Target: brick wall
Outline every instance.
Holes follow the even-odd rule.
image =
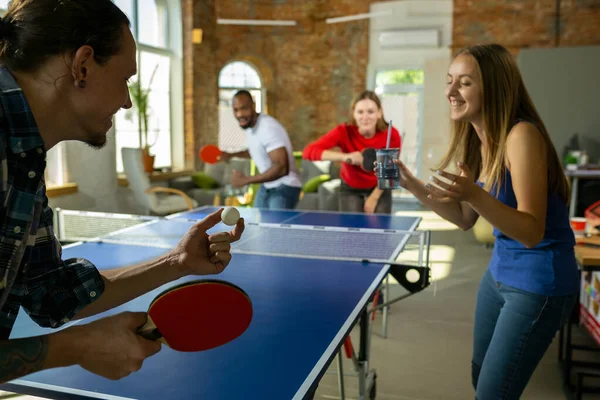
[[[217,69],[215,54],[217,42],[214,40],[216,28],[215,0],[182,0],[183,19],[184,81],[184,96],[186,143],[185,149],[186,165],[198,167],[198,151],[202,145],[216,142],[218,127],[218,109],[217,104],[218,92],[217,77],[216,73]],[[192,44],[192,28],[199,28],[203,30],[205,38],[201,44]]]
[[[189,48],[188,55],[194,60],[186,63],[187,76],[193,76],[193,81],[186,80],[186,88],[194,102],[186,107],[186,113],[193,113],[194,152],[204,143],[217,142],[218,128],[218,74],[222,67],[232,60],[246,60],[255,65],[265,80],[267,91],[267,110],[285,126],[289,133],[295,149],[301,150],[306,144],[346,120],[352,98],[365,88],[368,57],[368,43],[369,21],[365,20],[339,24],[326,24],[324,19],[368,12],[371,1],[341,0],[296,1],[288,0],[217,0],[187,0],[193,3],[193,27],[203,29],[203,42]],[[216,25],[216,18],[233,19],[272,19],[297,20],[297,26],[278,27]]]
[[[540,47],[571,46],[600,45],[600,0],[560,0],[558,10],[556,0],[454,0],[453,47],[456,49],[482,42],[497,42],[509,48],[514,54],[521,48]]]
[[[372,0],[182,0],[184,13],[185,102],[186,114],[186,157],[193,157],[187,161],[198,164],[197,151],[204,143],[217,143],[218,131],[218,74],[222,67],[232,60],[247,60],[256,66],[263,77],[267,93],[267,112],[277,118],[287,128],[295,148],[300,150],[310,141],[325,133],[337,124],[347,119],[351,98],[366,87],[366,68],[368,61],[368,42],[369,20],[338,24],[325,24],[327,18],[368,12]],[[516,54],[521,48],[534,47],[568,46],[600,45],[600,0],[560,0],[560,18],[557,26],[556,0],[454,0],[453,49],[483,42],[499,42]],[[281,19],[298,21],[298,25],[289,27],[260,27],[217,25],[216,18],[233,19]],[[191,45],[191,28],[202,28],[203,43]]]

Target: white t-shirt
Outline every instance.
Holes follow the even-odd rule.
[[[273,166],[267,153],[285,146],[288,156],[289,174],[273,181],[262,183],[267,188],[272,188],[277,187],[283,184],[293,187],[300,187],[302,186],[299,172],[297,168],[290,139],[284,127],[274,118],[268,115],[260,113],[254,127],[246,129],[246,139],[248,147],[248,152],[255,163],[259,173],[263,173]]]

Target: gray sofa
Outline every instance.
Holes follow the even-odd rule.
[[[232,174],[234,169],[239,171],[248,176],[251,170],[251,160],[238,158],[234,158],[226,162],[219,162],[215,164],[205,164],[204,168],[202,172],[216,180],[218,185],[216,188],[201,188],[196,185],[191,177],[184,177],[175,179],[171,182],[170,186],[176,189],[182,190],[198,203],[199,206],[212,205],[215,203],[215,196],[221,196],[220,204],[222,204],[224,198],[228,195],[241,194],[247,191],[247,188],[235,189],[231,188],[230,183]]]
[[[303,192],[300,200],[296,208],[306,210],[339,211],[339,188],[341,181],[339,178],[339,167],[334,163],[330,161],[311,161],[303,159],[301,165],[302,182],[304,184],[314,177],[324,174],[330,175],[330,180],[320,184],[316,192],[307,193]]]
[[[222,162],[212,165],[206,164],[202,172],[214,178],[218,183],[218,187],[210,189],[200,188],[194,183],[191,177],[178,178],[171,181],[170,186],[183,191],[202,206],[215,204],[215,196],[219,195],[222,200],[218,203],[223,205],[223,198],[229,195],[240,195],[249,189],[243,188],[236,191],[230,187],[231,176],[234,169],[241,171],[246,175],[250,175],[251,161],[247,159],[233,159],[226,163]],[[301,160],[301,176],[303,185],[314,177],[325,174],[330,175],[330,180],[320,184],[317,191],[308,193],[303,192],[296,209],[305,210],[339,211],[339,188],[341,181],[339,177],[339,166],[329,161],[317,161]]]

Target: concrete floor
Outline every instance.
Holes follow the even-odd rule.
[[[436,282],[423,291],[392,305],[389,316],[388,338],[384,339],[377,334],[381,326],[381,315],[377,315],[371,349],[371,367],[377,371],[377,400],[461,400],[474,398],[470,382],[470,368],[473,315],[477,286],[490,258],[491,250],[476,242],[472,232],[462,232],[430,212],[418,211],[418,207],[414,205],[398,207],[397,215],[419,215],[424,217],[419,229],[432,231],[432,245],[431,250],[432,274]],[[556,338],[532,378],[522,398],[526,400],[561,400],[566,398],[562,389],[561,375],[557,363],[558,346]],[[321,381],[315,399],[339,399],[335,361],[327,373]],[[356,377],[346,376],[346,399],[357,399],[357,381]],[[410,244],[399,258],[406,261],[416,260],[417,253],[415,244]],[[577,329],[575,333],[578,342],[592,343],[588,335]],[[407,293],[402,287],[392,281],[391,288],[392,294]],[[353,372],[351,361],[344,359],[345,373]],[[358,332],[356,328],[352,334],[354,345],[358,345]],[[36,398],[28,396],[13,397],[20,400],[31,400]],[[584,399],[600,399],[600,396],[585,395]],[[10,394],[0,392],[0,398]]]
[[[473,314],[477,287],[491,256],[491,250],[475,241],[472,232],[462,232],[430,212],[410,211],[395,211],[399,215],[420,215],[424,218],[419,229],[432,230],[432,244],[431,251],[432,273],[438,280],[427,289],[393,305],[390,312],[388,334],[386,340],[375,333],[372,338],[371,357],[371,367],[377,371],[377,400],[455,400],[474,399],[474,394],[471,385],[470,367],[472,347]],[[558,351],[558,335],[533,376],[521,399],[528,400],[561,400],[566,398],[562,388],[562,376],[557,363]],[[315,399],[328,399],[339,398],[336,371],[337,362],[333,362],[320,384]],[[357,399],[357,378],[345,377],[346,399]],[[576,328],[573,334],[579,343],[594,344],[585,332]],[[409,247],[399,258],[407,261],[416,260],[416,252]],[[392,293],[402,294],[407,292],[401,286],[391,283]],[[344,372],[353,372],[352,363],[344,357]],[[354,343],[358,343],[358,329],[354,328],[352,335]],[[380,330],[381,318],[378,314],[374,332]],[[600,396],[585,394],[583,399],[600,399]]]

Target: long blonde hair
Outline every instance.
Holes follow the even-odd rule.
[[[378,119],[376,126],[376,132],[385,131],[388,127],[388,123],[384,120],[382,105],[380,100],[376,93],[372,92],[374,91],[365,90],[357,96],[353,100],[350,111],[350,124],[357,126],[356,121],[354,117],[354,110],[357,103],[362,100],[367,99],[372,100],[376,104],[379,111],[381,111],[381,118]]]
[[[489,191],[494,186],[497,194],[504,183],[506,171],[506,140],[513,126],[520,120],[526,121],[536,126],[541,133],[546,146],[548,173],[548,193],[558,193],[565,203],[569,204],[569,188],[559,158],[548,133],[527,91],[519,70],[513,57],[503,46],[495,44],[473,46],[463,49],[456,55],[469,54],[476,60],[482,81],[482,113],[485,126],[486,144],[485,165],[483,165],[481,150],[481,142],[471,123],[464,121],[452,121],[451,138],[449,149],[437,168],[444,169],[455,161],[465,162],[476,179],[483,171],[486,178],[485,189]]]

